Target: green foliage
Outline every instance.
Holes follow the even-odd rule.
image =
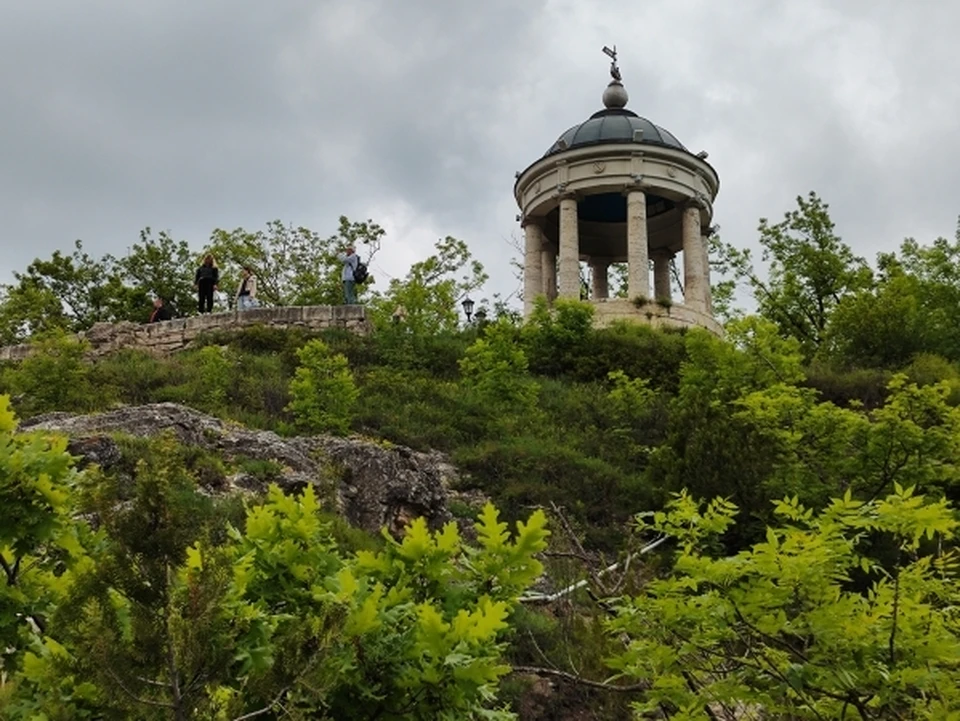
[[[897,485],[891,495],[868,502],[854,500],[849,492],[817,514],[790,497],[775,505],[782,525],[767,528],[765,540],[731,557],[713,557],[709,541],[733,524],[736,507],[718,499],[705,508],[683,493],[665,511],[638,517],[640,528],[675,537],[678,551],[671,574],[651,581],[638,596],[621,599],[608,631],[629,641],[627,649],[609,661],[619,675],[648,685],[636,707],[638,713],[654,712],[678,719],[709,719],[741,709],[766,717],[804,719],[842,718],[849,713],[864,719],[948,719],[960,703],[960,627],[953,609],[958,592],[956,551],[939,551],[939,544],[953,537],[959,522],[945,501],[929,500]],[[883,537],[898,551],[895,559],[888,563],[871,555],[871,544]]]
[[[324,432],[346,433],[349,428],[359,393],[347,361],[343,355],[332,353],[322,340],[314,339],[305,344],[297,353],[300,363],[290,383],[289,389],[291,400],[288,408],[294,415],[299,428],[308,432]]]
[[[193,397],[200,401],[199,407],[204,410],[215,412],[223,407],[226,400],[234,361],[223,348],[216,346],[206,346],[197,351],[194,367],[196,371],[194,382],[199,385]]]
[[[140,241],[129,248],[126,256],[115,261],[124,286],[133,297],[128,304],[129,309],[117,317],[142,323],[149,317],[151,297],[161,297],[168,304],[174,316],[194,315],[197,307],[196,296],[193,290],[193,277],[198,260],[186,241],[176,240],[166,231],[161,231],[155,238],[149,226],[140,232]]]
[[[86,473],[79,498],[82,515],[68,513],[66,489],[77,480],[61,442],[51,445],[38,436],[17,436],[11,413],[0,411],[0,432],[8,436],[0,462],[5,465],[0,548],[8,580],[0,593],[0,633],[8,650],[3,664],[9,681],[0,710],[1,718],[227,719],[273,712],[274,705],[297,718],[515,718],[495,701],[498,681],[509,669],[502,660],[508,619],[519,597],[543,571],[536,557],[546,546],[545,516],[537,510],[510,535],[492,505],[485,507],[476,525],[477,545],[463,542],[454,523],[432,532],[422,519],[414,521],[401,541],[387,535],[379,547],[322,513],[310,486],[297,498],[271,487],[265,501],[250,507],[242,524],[225,526],[227,515],[199,488],[189,469],[200,465],[170,439],[132,442],[139,456],[133,478]],[[342,541],[362,550],[346,554]],[[96,519],[96,534],[83,519]]]
[[[822,356],[842,365],[857,367],[894,368],[904,365],[916,353],[929,346],[926,338],[929,328],[928,321],[919,306],[913,279],[901,274],[885,280],[875,288],[862,290],[845,298],[836,308],[827,336],[827,347],[820,352]]]
[[[211,236],[208,250],[225,263],[221,271],[221,284],[230,289],[239,283],[239,268],[249,264],[258,278],[258,299],[269,305],[305,305],[324,304],[337,305],[343,302],[341,275],[342,265],[336,256],[347,246],[354,246],[366,261],[378,250],[386,231],[372,220],[358,222],[341,215],[337,232],[326,238],[307,228],[284,224],[278,220],[267,223],[265,230],[250,231],[240,228],[230,231],[216,229]],[[357,288],[361,296],[369,284],[364,284]]]
[[[534,311],[524,328],[524,340],[531,368],[536,373],[553,376],[571,375],[572,369],[576,367],[577,359],[588,352],[593,333],[592,324],[594,310],[591,304],[558,298],[550,308],[543,297],[536,300]]]
[[[636,476],[627,475],[614,464],[586,454],[561,439],[545,439],[531,434],[481,442],[464,447],[455,454],[454,461],[474,479],[484,478],[482,490],[497,498],[508,517],[519,518],[529,507],[546,506],[553,502],[566,509],[572,518],[583,524],[588,545],[608,551],[614,549],[623,539],[623,529],[631,514],[631,509],[650,506],[650,494]]]
[[[82,241],[76,240],[73,253],[67,255],[58,250],[47,260],[35,259],[24,272],[14,272],[16,284],[5,288],[6,294],[3,311],[0,317],[9,322],[2,334],[14,341],[41,331],[57,328],[70,331],[82,330],[97,321],[110,319],[115,315],[109,305],[119,300],[111,283],[112,258],[96,261],[83,251]],[[45,319],[35,315],[24,306],[36,302],[40,311],[54,311]],[[26,311],[20,320],[27,322],[18,328],[16,315]]]
[[[469,347],[459,363],[464,387],[483,408],[486,412],[513,427],[525,425],[536,422],[538,414],[537,406],[539,387],[535,380],[529,376],[526,356],[519,344],[517,329],[501,321],[488,326],[481,337]]]
[[[2,380],[4,387],[15,399],[15,403],[21,415],[28,416],[51,411],[80,411],[89,410],[95,401],[91,378],[91,367],[84,359],[86,344],[62,333],[54,333],[33,342],[33,352],[18,365],[5,369]]]
[[[872,276],[864,260],[855,256],[850,248],[835,233],[827,205],[812,191],[806,198],[797,196],[798,209],[786,212],[783,222],[772,224],[762,217],[758,229],[763,261],[769,265],[766,280],[754,269],[749,251],[724,245],[718,265],[720,270],[731,273],[739,280],[745,281],[752,292],[761,315],[777,324],[781,334],[798,340],[805,357],[811,358],[825,340],[828,324],[837,306],[845,296],[869,285]],[[725,296],[721,293],[719,299],[722,305]]]
[[[409,335],[420,337],[455,331],[458,325],[458,301],[470,293],[479,289],[488,278],[481,263],[473,258],[466,243],[461,240],[448,236],[435,242],[435,253],[427,258],[412,265],[404,279],[392,278],[385,292],[371,301],[370,308],[372,319],[378,328],[384,329],[394,323],[393,314],[399,309],[403,309],[404,317],[400,323]]]
[[[63,590],[59,576],[83,558],[79,529],[74,526],[71,517],[71,493],[77,478],[72,458],[66,451],[66,440],[34,433],[18,433],[16,420],[6,396],[0,396],[0,569],[0,662],[5,670],[18,668],[25,643],[33,634],[31,628],[44,628],[48,614]]]

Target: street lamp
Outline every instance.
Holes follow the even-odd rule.
[[[461,305],[466,316],[468,325],[470,323],[475,305],[474,301],[468,297],[463,300]]]
[[[475,315],[477,322],[478,326],[482,327],[487,319],[487,311],[482,307],[477,310]]]

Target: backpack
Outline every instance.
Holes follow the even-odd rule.
[[[357,264],[353,272],[353,278],[355,283],[363,283],[367,280],[369,275],[367,266],[358,258]]]

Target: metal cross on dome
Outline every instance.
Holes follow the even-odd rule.
[[[616,45],[614,45],[612,49],[606,46],[601,49],[606,55],[610,57],[612,61],[611,63],[610,72],[611,76],[615,81],[620,82],[622,79],[617,63],[617,54]]]

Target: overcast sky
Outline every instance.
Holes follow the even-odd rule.
[[[492,275],[488,290],[510,294],[516,287],[508,262],[511,236],[520,237],[512,191],[515,173],[539,158],[561,132],[599,110],[609,68],[601,46],[617,44],[630,109],[673,132],[693,152],[706,149],[722,180],[715,215],[725,241],[753,247],[758,217],[780,218],[798,195],[814,189],[829,203],[841,236],[870,261],[909,235],[925,243],[940,235],[952,237],[960,208],[957,128],[960,109],[959,3],[946,0],[673,0],[661,3],[559,0],[0,0],[0,280],[80,238],[92,254],[123,254],[144,226],[165,229],[199,249],[214,227],[258,228],[273,218],[332,234],[339,215],[379,221],[389,233],[373,270],[379,278],[401,275],[443,235],[464,238]]]

